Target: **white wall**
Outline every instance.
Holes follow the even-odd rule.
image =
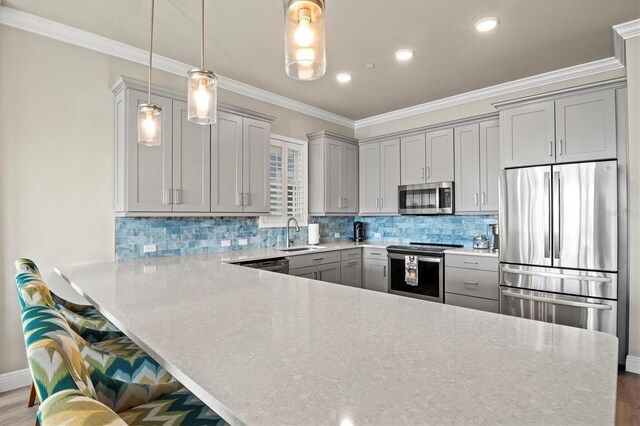
[[[629,171],[628,175],[629,209],[629,357],[636,357],[632,362],[628,362],[629,366],[633,365],[636,373],[640,373],[640,36],[626,40],[626,54],[628,93],[629,133],[628,137],[629,145]]]
[[[32,257],[41,268],[43,275],[54,289],[69,297],[75,294],[53,274],[52,268],[56,265],[114,260],[113,171],[113,145],[114,137],[113,96],[108,87],[120,74],[146,81],[146,67],[4,26],[0,26],[0,284],[0,374],[27,367],[14,282],[14,260],[21,256]],[[275,133],[306,140],[306,133],[327,130],[353,137],[353,130],[233,93],[221,91],[219,101],[276,116],[271,130]],[[186,90],[186,78],[156,72],[154,79],[158,85],[179,90]]]

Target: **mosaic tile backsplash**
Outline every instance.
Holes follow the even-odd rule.
[[[258,228],[258,217],[230,217],[208,218],[195,217],[193,218],[116,218],[116,259],[121,260],[150,257],[183,255],[266,247],[285,246],[285,228]],[[488,224],[497,223],[497,216],[404,216],[382,217],[311,217],[310,223],[320,223],[321,242],[347,241],[352,237],[354,220],[359,220],[365,223],[367,239],[377,241],[398,241],[402,242],[419,241],[454,244],[472,246],[472,239],[475,235],[482,234],[489,235]],[[291,232],[296,244],[307,244],[307,227],[302,227],[299,233]],[[145,244],[155,244],[157,252],[152,253],[142,253]],[[222,247],[222,240],[231,240],[231,247]],[[239,239],[247,239],[247,245],[239,246]],[[339,238],[334,237],[335,233],[341,233]]]
[[[116,218],[115,228],[116,232],[116,258],[120,260],[151,257],[184,255],[268,247],[285,246],[285,228],[260,228],[258,217],[222,217],[214,218],[190,217],[188,218]],[[352,237],[354,217],[311,217],[309,223],[320,223],[321,242],[329,242],[347,240]],[[291,236],[297,244],[306,244],[308,240],[307,227],[301,227],[299,232],[291,231]],[[142,253],[145,244],[155,244],[157,252],[152,253]],[[222,240],[231,240],[231,247],[222,247]],[[247,245],[239,246],[239,239],[247,239]],[[335,233],[340,233],[340,237],[335,239]]]

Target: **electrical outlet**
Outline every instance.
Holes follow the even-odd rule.
[[[248,239],[239,239],[238,245],[239,244],[241,246],[246,246],[248,243]]]
[[[381,238],[381,233],[377,232],[374,232],[373,235],[374,238]]]
[[[221,246],[224,247],[230,247],[231,245],[231,240],[222,240],[221,242]]]
[[[334,238],[340,238],[341,234],[339,232],[335,232],[337,233],[334,233]]]
[[[158,247],[154,244],[143,245],[143,252],[146,253],[151,253],[156,252],[157,248]]]
[[[156,266],[154,265],[150,265],[146,266],[143,266],[143,272],[146,273],[152,273],[156,272]]]

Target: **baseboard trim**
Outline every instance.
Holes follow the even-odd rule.
[[[0,374],[0,392],[4,392],[27,386],[31,383],[32,380],[30,372],[28,368],[24,369],[18,370],[6,373]]]
[[[638,374],[640,374],[640,357],[628,355],[626,358],[626,371]]]

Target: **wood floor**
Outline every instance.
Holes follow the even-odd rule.
[[[640,375],[626,372],[618,374],[616,425],[627,425],[640,426]],[[37,405],[31,408],[27,407],[27,401],[29,394],[30,387],[26,387],[0,394],[0,425],[15,426],[33,426],[35,421]]]

